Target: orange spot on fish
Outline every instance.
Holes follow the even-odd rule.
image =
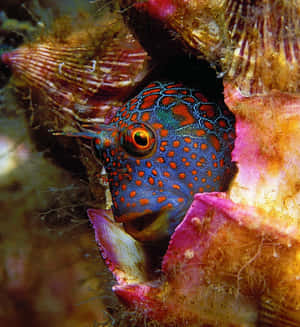
[[[162,104],[167,106],[168,105],[172,103],[176,100],[175,98],[170,96],[167,96],[163,98],[161,102]]]
[[[165,161],[166,160],[162,157],[159,157],[155,160],[160,163],[164,163]]]
[[[137,115],[138,114],[134,113],[131,118],[131,121],[136,121],[137,117]]]
[[[206,134],[206,132],[205,131],[200,129],[201,130],[197,130],[196,133],[197,136],[202,136]]]
[[[173,88],[182,87],[182,83],[174,83],[176,84],[171,84],[166,87],[166,88],[170,89],[168,88]]]
[[[176,94],[179,92],[176,90],[167,90],[163,93],[168,94]]]
[[[152,125],[154,128],[155,129],[159,129],[163,127],[163,125],[159,123],[155,123]]]
[[[221,146],[219,141],[217,137],[215,135],[211,135],[209,136],[211,143],[218,153],[219,150],[220,151]]]
[[[149,88],[157,86],[157,84],[156,83],[152,83],[148,85],[147,88]]]
[[[215,115],[215,110],[213,106],[211,105],[206,104],[202,105],[199,109],[202,111],[206,111],[205,112],[208,118],[213,118]]]
[[[131,191],[130,194],[131,199],[132,198],[136,196],[136,191]]]
[[[146,114],[145,112],[142,116],[142,120],[144,121],[148,121],[150,117],[150,115],[148,112]]]
[[[183,126],[194,123],[195,121],[194,117],[193,117],[188,108],[187,105],[180,103],[171,108],[174,114],[179,116],[182,117],[180,124],[182,126]]]
[[[219,120],[218,124],[219,124],[220,127],[226,128],[227,126],[227,124],[225,120]]]
[[[148,90],[148,87],[147,89],[144,93],[143,91],[143,95],[148,95],[153,93],[160,92],[160,88],[156,88],[154,89]]]
[[[164,196],[159,197],[157,198],[157,202],[160,203],[166,200],[166,197]]]
[[[144,198],[142,199],[139,200],[139,201],[142,206],[149,204],[149,200]]]
[[[205,98],[204,95],[199,92],[196,92],[195,95],[199,100],[203,102],[207,102],[206,96]]]
[[[213,126],[214,128],[213,124],[209,123],[211,122],[205,121],[204,124],[208,129],[213,130]]]
[[[160,132],[161,137],[165,137],[168,136],[168,130],[164,129],[163,128]]]
[[[158,97],[158,95],[157,94],[153,94],[151,95],[150,95],[145,98],[144,99],[143,103],[140,105],[140,109],[146,109],[151,108],[154,104]]]
[[[195,99],[191,97],[186,97],[184,98],[183,99],[183,100],[188,102],[195,103]]]
[[[170,166],[172,169],[176,169],[177,167],[176,163],[174,162],[170,162]]]

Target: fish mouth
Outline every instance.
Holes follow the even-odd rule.
[[[157,208],[156,200],[151,203],[151,196],[147,197],[144,193],[144,198],[150,199],[147,206],[142,210],[133,211],[124,207],[118,209],[123,213],[119,216],[115,211],[114,215],[117,222],[123,223],[126,232],[136,239],[142,242],[151,242],[164,239],[169,238],[184,216],[189,205],[189,202],[184,193],[175,192],[168,195],[168,201],[161,207]],[[178,202],[178,198],[184,199],[184,201]],[[154,208],[157,210],[150,210]]]
[[[124,221],[124,227],[127,233],[136,239],[142,242],[150,242],[160,240],[169,237],[169,229],[170,225],[169,222],[170,214],[170,210],[159,210],[161,211],[144,214],[140,214],[136,213],[134,219],[132,213],[129,221]]]

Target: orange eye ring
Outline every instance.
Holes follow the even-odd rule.
[[[154,131],[148,125],[135,123],[131,125],[122,133],[121,138],[121,145],[129,154],[140,157],[144,157],[150,155],[155,146],[156,140]]]

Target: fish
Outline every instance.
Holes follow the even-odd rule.
[[[115,221],[123,223],[126,231],[137,239],[144,242],[162,239],[170,236],[181,221],[192,202],[195,193],[226,191],[236,166],[231,159],[235,135],[235,119],[233,114],[223,105],[208,100],[198,89],[185,86],[181,83],[170,81],[165,82],[153,81],[120,108],[108,124],[98,124],[94,131],[84,131],[78,134],[92,139],[96,155],[104,166],[110,187],[112,199],[112,208]]]

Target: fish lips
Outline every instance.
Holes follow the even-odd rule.
[[[162,201],[161,206],[157,207],[158,197],[156,200],[153,196],[147,197],[148,200],[147,205],[139,207],[140,210],[134,211],[132,208],[124,207],[119,208],[118,212],[122,212],[121,216],[115,213],[114,215],[117,222],[123,222],[125,229],[131,236],[140,241],[145,242],[155,241],[169,237],[173,232],[182,219],[189,205],[187,200],[178,203],[178,196],[172,196],[172,194]],[[162,196],[161,198],[163,199],[166,197]],[[156,207],[156,211],[152,209]]]

